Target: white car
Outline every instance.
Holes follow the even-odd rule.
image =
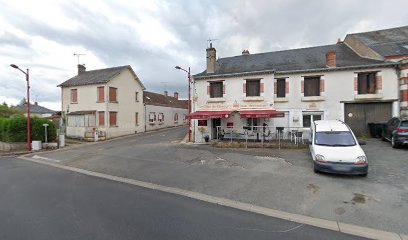
[[[337,120],[321,120],[315,121],[311,124],[311,133],[309,137],[310,146],[310,150],[314,163],[314,171],[319,172],[336,173],[358,175],[367,176],[368,168],[368,163],[366,155],[360,146],[363,142],[359,143],[351,129],[344,122]]]

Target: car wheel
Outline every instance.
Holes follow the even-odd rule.
[[[319,172],[315,167],[314,169],[314,173],[319,173]]]
[[[391,144],[393,148],[398,148],[399,146],[397,142],[396,144],[394,137],[392,137],[391,140]]]

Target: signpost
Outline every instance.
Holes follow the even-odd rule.
[[[47,143],[47,126],[48,128],[49,124],[43,124],[43,125],[45,129],[45,143]]]

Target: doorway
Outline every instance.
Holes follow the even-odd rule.
[[[212,131],[211,133],[212,139],[217,139],[219,136],[217,136],[217,131],[217,127],[221,126],[221,119],[219,118],[214,118],[216,119],[212,119]],[[218,134],[219,135],[219,132]]]

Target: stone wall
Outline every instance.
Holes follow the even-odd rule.
[[[0,152],[20,151],[26,151],[27,149],[27,143],[9,143],[0,141]]]

